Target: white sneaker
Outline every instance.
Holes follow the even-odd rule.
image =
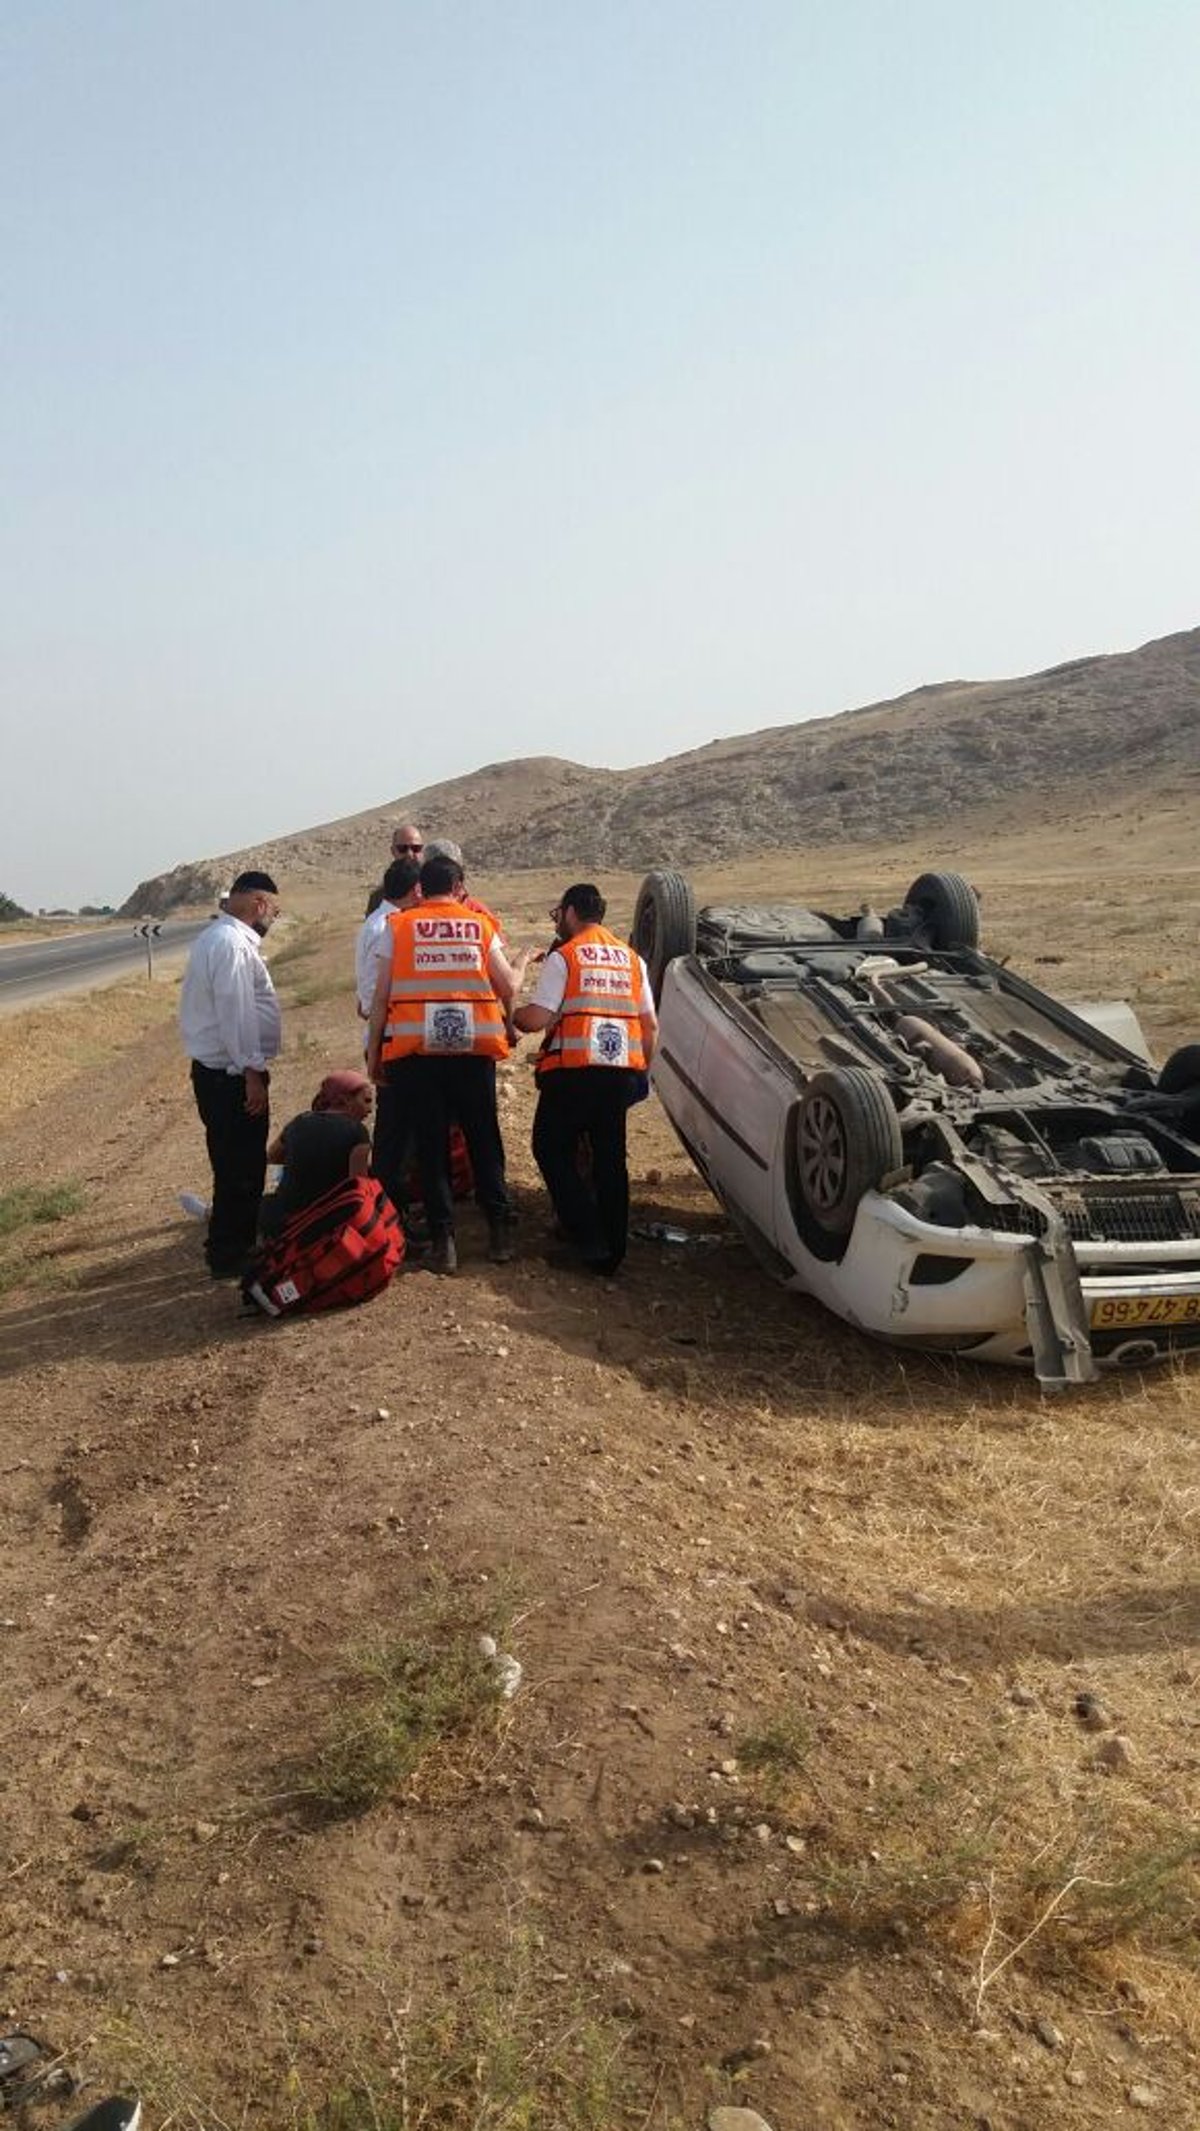
[[[179,1194],[178,1202],[185,1215],[194,1220],[207,1220],[211,1212],[210,1204],[193,1192],[186,1191]]]

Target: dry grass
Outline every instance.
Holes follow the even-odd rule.
[[[834,2072],[838,2110],[873,2124],[888,2121],[891,2032],[882,2040],[869,2004],[904,2002],[907,2033],[938,2094],[949,2092],[975,2012],[1020,2043],[1019,2019],[1045,2009],[1088,2050],[1127,2020],[1164,2059],[1162,2121],[1183,2121],[1185,2044],[1200,2044],[1194,1818],[1200,1367],[1118,1377],[1055,1404],[1027,1378],[874,1347],[802,1300],[770,1290],[735,1244],[712,1252],[632,1251],[628,1276],[593,1325],[573,1288],[522,1265],[504,1286],[468,1272],[452,1299],[414,1279],[378,1308],[253,1357],[254,1439],[269,1423],[293,1449],[308,1353],[333,1358],[310,1424],[317,1443],[350,1397],[390,1399],[403,1375],[418,1425],[390,1439],[346,1421],[333,1491],[363,1522],[392,1505],[401,1473],[421,1516],[453,1519],[465,1563],[491,1557],[499,1487],[506,1535],[551,1597],[520,1643],[533,1684],[509,1731],[473,1660],[481,1617],[400,1616],[401,1639],[353,1657],[334,1689],[332,1813],[288,1824],[278,1851],[256,1813],[242,1865],[258,1916],[278,1915],[280,1960],[257,1971],[272,2002],[256,2021],[258,2066],[227,2087],[198,2028],[193,2073],[183,2061],[207,1979],[195,1966],[186,2012],[155,2006],[161,2041],[105,2050],[113,2079],[137,2076],[158,2116],[197,2131],[259,2123],[271,2131],[553,2131],[663,2124],[619,2020],[575,1982],[593,1945],[632,1944],[643,1902],[657,1904],[654,2020],[698,2006],[701,2030],[682,2048],[687,2127],[701,2121],[732,1968],[747,2032],[773,2028],[773,1980],[753,1968],[762,1948],[806,1990],[814,1962],[867,1983],[846,1988],[848,2057]],[[1191,1033],[1190,960],[1170,885],[1129,863],[1120,877],[1121,924],[1108,922],[1113,865],[1090,830],[1050,852],[1028,840],[982,849],[786,857],[703,876],[700,892],[805,893],[833,908],[896,896],[925,862],[962,860],[984,887],[987,934],[1066,996],[1144,990],[1161,1049]],[[300,1960],[282,1897],[380,1856],[394,1816],[401,1839],[451,1873],[461,1825],[553,1911],[562,1961],[493,1947],[495,1910],[472,1920],[477,1960],[433,1903],[404,1925],[431,1956],[414,1979],[396,1958],[395,1919],[362,1905],[351,1937],[336,1899],[319,1911],[325,1954]],[[280,976],[320,995],[290,1025],[276,1083],[281,1116],[352,1043],[351,958],[362,893],[357,880],[332,894]],[[620,1821],[641,1828],[666,1796],[721,1808],[722,1840],[691,1840],[688,1870],[643,1881],[613,1860],[613,1774],[624,1791]],[[657,1216],[714,1226],[721,1220],[648,1104],[634,1122],[635,1196]],[[140,1901],[180,1905],[197,1891],[189,1812],[147,1866],[129,1853]],[[544,939],[556,876],[480,879],[515,942]],[[1073,1702],[1082,1687],[1101,1695],[1133,1745],[1128,1768],[1100,1774]],[[813,2110],[782,2017],[761,2101],[768,2121],[786,2121],[789,2094]],[[369,1533],[357,1566],[371,1616],[396,1620],[391,1548]],[[535,1228],[526,1064],[506,1119],[512,1170]],[[722,1789],[690,1751],[727,1707],[743,1773]],[[547,1839],[522,1833],[505,1804],[527,1768],[555,1825]],[[573,1815],[574,1770],[610,1762],[604,1815]],[[343,2052],[328,2006],[298,2033],[297,2005],[325,1988],[354,2009]],[[724,1920],[725,1944],[697,1951],[685,1902]],[[592,1558],[611,1607],[597,1619],[573,1593]],[[1078,2122],[1070,2091],[1036,2101],[1039,2124]],[[221,1401],[230,1385],[208,1355],[185,1372]],[[281,1719],[299,1737],[312,1701],[308,1674]],[[72,1422],[90,1439],[96,1384],[84,1377]],[[635,880],[608,880],[617,925],[629,919]],[[287,1551],[246,1556],[265,1592]],[[1087,2091],[1107,2108],[1109,2060],[1098,2061]],[[510,1368],[485,1367],[497,1317]],[[297,1602],[317,1615],[331,1591],[316,1581]],[[997,2091],[1006,2122],[1035,2102]],[[656,1743],[613,1706],[648,1712]],[[676,1640],[697,1654],[691,1670],[663,1655]],[[756,1815],[776,1828],[769,1846],[750,1833]],[[485,1478],[476,1435],[487,1397]],[[344,1516],[328,1558],[346,1561]]]
[[[86,1069],[94,1069],[115,1058],[146,1033],[167,1023],[177,1011],[179,974],[173,971],[170,976],[158,975],[151,985],[143,978],[125,980],[85,995],[73,996],[0,1018],[0,1124],[52,1102],[57,1093]]]
[[[111,2078],[137,2091],[162,2120],[191,2131],[230,2131],[248,2125],[259,2131],[620,2131],[680,2131],[628,2058],[629,2030],[602,2009],[596,1990],[575,1983],[550,1959],[542,1930],[529,1920],[514,1920],[493,1955],[464,1960],[450,1985],[391,1971],[372,1977],[379,2015],[369,2028],[343,2037],[343,2070],[331,2080],[310,2069],[302,2037],[284,2037],[287,2070],[231,2067],[220,2087],[214,2087],[209,2068],[194,2069],[137,2014],[111,2023],[98,2044]]]
[[[422,1602],[408,1632],[374,1637],[351,1652],[345,1685],[324,1738],[299,1786],[299,1796],[321,1816],[333,1819],[356,1816],[398,1795],[446,1801],[495,1748],[503,1703],[497,1667],[479,1647],[484,1632],[503,1632],[507,1620],[494,1597],[486,1607],[441,1585]]]

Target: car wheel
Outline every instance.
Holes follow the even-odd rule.
[[[980,935],[979,904],[974,890],[963,875],[955,873],[927,873],[919,877],[910,888],[905,899],[906,907],[918,909],[932,949],[938,951],[978,947]]]
[[[1169,1055],[1159,1074],[1158,1085],[1162,1092],[1172,1095],[1194,1090],[1200,1095],[1200,1042],[1182,1046]]]
[[[643,881],[635,909],[631,943],[645,961],[656,1003],[660,997],[663,978],[669,962],[679,956],[693,953],[696,945],[696,921],[694,897],[688,879],[676,870],[657,870],[648,874]]]
[[[861,1067],[821,1070],[807,1083],[799,1106],[793,1148],[798,1196],[807,1213],[827,1236],[846,1237],[851,1231],[861,1197],[903,1164],[900,1124],[887,1088],[879,1076]]]

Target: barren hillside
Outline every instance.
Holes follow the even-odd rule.
[[[667,861],[686,865],[789,847],[879,840],[978,811],[1002,827],[1080,807],[1092,814],[1134,777],[1146,793],[1200,775],[1200,628],[1122,654],[1076,660],[1018,680],[932,684],[895,699],[826,718],[725,739],[665,761],[624,771],[603,770],[546,757],[503,763],[397,798],[376,809],[242,851],[188,864],[137,886],[121,914],[158,913],[208,897],[243,863],[263,863],[294,884],[321,876],[376,876],[394,819],[414,815],[429,832],[456,835],[477,867],[631,868]]]

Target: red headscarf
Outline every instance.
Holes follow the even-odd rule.
[[[314,1111],[337,1111],[345,1108],[350,1101],[364,1089],[372,1085],[363,1074],[347,1070],[333,1072],[324,1078],[314,1098],[311,1106]]]

